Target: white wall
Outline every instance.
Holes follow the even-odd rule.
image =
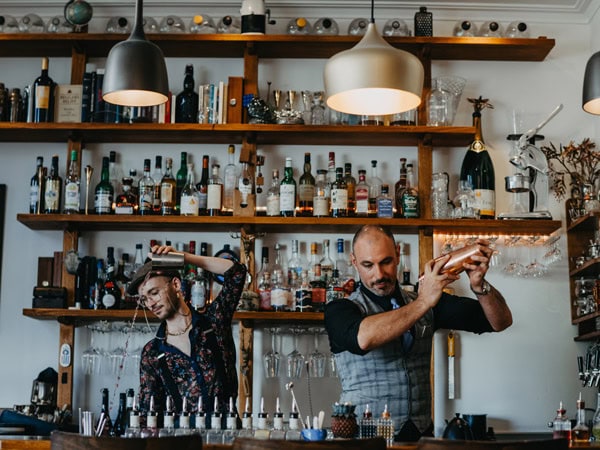
[[[570,324],[567,265],[565,259],[546,279],[514,279],[493,271],[489,280],[503,292],[514,314],[514,326],[502,334],[479,336],[460,333],[458,342],[457,369],[458,396],[454,401],[445,400],[445,332],[436,336],[435,368],[436,386],[435,419],[438,432],[454,413],[488,413],[488,423],[498,431],[545,431],[547,421],[552,418],[559,401],[564,401],[569,414],[573,414],[578,393],[581,389],[589,407],[595,407],[595,390],[579,388],[575,356],[584,352],[587,344],[572,341],[576,331]],[[596,136],[597,119],[582,112],[580,102],[584,63],[597,46],[589,43],[597,40],[590,25],[555,18],[543,24],[533,15],[526,17],[534,34],[556,38],[556,46],[543,63],[495,62],[435,62],[433,74],[455,74],[469,79],[455,124],[471,124],[470,107],[465,98],[482,95],[490,98],[496,109],[483,112],[484,133],[496,168],[497,211],[506,211],[511,197],[502,190],[504,176],[512,172],[507,160],[510,146],[504,137],[513,131],[509,118],[512,109],[519,107],[541,119],[560,102],[566,107],[543,131],[547,142],[561,143]],[[43,155],[46,164],[54,153],[59,154],[63,172],[66,153],[65,144],[28,144],[0,143],[0,182],[8,184],[0,304],[0,386],[0,406],[8,407],[29,402],[32,379],[44,368],[57,365],[58,326],[55,322],[35,320],[22,316],[22,308],[29,307],[38,256],[49,256],[61,247],[61,232],[32,231],[16,221],[16,214],[27,211],[29,177],[33,174],[36,156]],[[396,182],[399,156],[416,157],[415,148],[374,148],[364,157],[359,148],[275,146],[263,148],[268,167],[264,171],[268,182],[271,167],[283,167],[283,158],[291,153],[298,168],[304,151],[313,152],[313,170],[325,166],[326,151],[335,150],[339,162],[352,161],[354,171],[368,167],[368,161],[374,157],[384,162],[379,175],[388,183]],[[100,158],[113,149],[119,153],[123,167],[141,169],[143,157],[172,156],[178,168],[179,151],[188,151],[197,165],[203,153],[216,156],[224,165],[226,146],[159,144],[155,145],[93,144],[84,153],[84,162],[99,168]],[[135,241],[147,243],[150,238],[211,242],[213,252],[228,242],[237,247],[237,241],[224,233],[159,233],[101,233],[84,235],[79,251],[102,256],[107,245],[132,253]],[[263,61],[260,68],[261,90],[268,80],[278,89],[322,89],[322,61]],[[118,380],[108,374],[91,380],[76,369],[76,384],[82,388],[76,393],[74,407],[92,407],[99,403],[99,387],[106,386],[116,392],[137,384],[134,375]],[[284,387],[285,378],[269,383],[262,376],[261,355],[271,346],[269,340],[255,343],[255,412],[262,394],[272,410],[275,397],[281,395],[284,411],[289,408],[289,396]],[[21,87],[33,81],[39,72],[39,59],[4,58],[0,60],[0,79],[9,87]],[[194,60],[198,81],[215,81],[231,75],[242,75],[241,60]],[[455,190],[464,149],[436,149],[433,168],[453,174],[451,191]],[[312,385],[314,409],[328,411],[340,392],[336,379],[327,379],[320,386]],[[350,12],[283,8],[273,13],[278,17],[330,15],[348,21]],[[186,58],[168,60],[171,89],[179,91]],[[50,74],[56,82],[69,82],[69,61],[51,58]],[[434,18],[436,34],[447,34],[456,20],[465,16],[444,11],[445,22]],[[410,22],[414,10],[395,10],[390,6],[375,15],[380,23],[394,14]],[[82,351],[89,346],[89,331],[83,328],[77,332],[76,364]],[[308,413],[306,379],[295,387],[303,415]],[[97,10],[98,27],[117,8],[101,2]],[[40,2],[45,17],[60,13],[62,5]],[[8,11],[18,16],[35,9],[6,2]],[[265,243],[288,243],[292,236],[284,234],[264,237]],[[198,8],[177,4],[177,12],[188,19]],[[153,4],[147,14],[158,18],[171,11]],[[563,205],[551,200],[553,217],[564,219]],[[471,12],[473,20],[481,24],[490,13],[484,10]],[[299,346],[306,354],[313,348],[312,338],[304,338]],[[301,242],[321,241],[322,235],[297,235]],[[280,351],[287,354],[293,346],[287,334]],[[397,236],[409,242],[416,249],[415,236]],[[213,6],[215,18],[233,10],[225,11]],[[320,351],[328,352],[326,340],[321,338]],[[513,19],[506,11],[501,18],[506,23]],[[413,277],[418,265],[413,251]],[[462,284],[456,291],[469,294]],[[278,28],[287,21],[280,18]]]

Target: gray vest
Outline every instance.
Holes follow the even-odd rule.
[[[335,355],[340,380],[342,387],[341,402],[349,402],[355,406],[358,414],[362,413],[368,404],[375,417],[379,417],[386,404],[393,420],[396,432],[410,418],[422,432],[432,423],[431,416],[430,360],[431,359],[433,326],[433,312],[429,311],[415,325],[414,342],[411,349],[405,352],[401,338],[371,351],[364,355],[356,355],[346,351]],[[357,289],[348,299],[356,304],[366,316],[384,312],[381,308]],[[402,291],[405,304],[416,299],[416,294]]]

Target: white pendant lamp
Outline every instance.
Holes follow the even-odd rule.
[[[152,106],[161,104],[166,102],[168,98],[168,79],[166,66],[163,53],[159,47],[146,39],[143,27],[143,0],[136,0],[136,15],[133,31],[127,40],[117,43],[110,51],[107,59],[103,84],[103,99],[107,102],[118,105],[129,106]]]
[[[371,0],[371,20],[361,41],[352,48],[336,54],[327,61],[324,71],[324,84],[327,97],[327,105],[332,109],[345,113],[360,115],[386,115],[404,112],[418,107],[421,102],[424,76],[424,69],[420,60],[413,54],[393,47],[380,36],[375,25],[374,16],[374,0]]]

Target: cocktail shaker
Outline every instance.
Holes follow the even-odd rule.
[[[171,270],[180,270],[184,269],[184,254],[179,252],[168,252],[170,253],[156,254],[152,254],[151,258],[152,264],[152,270],[162,270],[166,271]]]
[[[442,268],[440,272],[443,273],[450,273],[457,274],[464,271],[464,263],[469,264],[473,262],[472,255],[481,254],[479,247],[480,244],[472,244],[453,251],[445,255],[440,256],[435,259],[434,263],[450,254],[450,258]]]

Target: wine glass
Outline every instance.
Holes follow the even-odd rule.
[[[538,261],[538,257],[540,246],[537,242],[540,240],[540,236],[530,236],[528,239],[528,247],[530,255],[530,262],[525,269],[526,276],[533,277],[540,277],[546,274],[548,269],[546,265]]]
[[[301,378],[305,363],[305,358],[303,354],[298,351],[297,347],[298,341],[298,336],[304,331],[300,328],[291,328],[290,331],[293,337],[293,349],[287,356],[287,374],[288,378],[294,378],[298,379]]]
[[[508,261],[507,265],[502,269],[506,274],[516,276],[521,276],[524,271],[524,266],[518,261],[517,246],[520,240],[521,240],[521,236],[512,236],[505,238],[505,243]]]
[[[320,352],[318,348],[319,344],[319,335],[321,332],[321,328],[314,328],[310,331],[312,331],[314,335],[314,343],[315,347],[313,351],[309,354],[309,369],[311,377],[319,377],[321,378],[325,376],[325,372],[327,357],[324,353]]]
[[[265,378],[274,378],[279,376],[279,372],[281,356],[279,352],[276,349],[276,336],[279,331],[279,328],[270,328],[267,330],[271,335],[271,348],[268,352],[264,354],[263,358],[265,374]]]
[[[90,346],[82,352],[82,370],[85,375],[98,375],[101,373],[103,356],[102,350],[96,345],[97,335],[104,327],[99,323],[92,323],[87,325],[87,327],[90,331]]]

